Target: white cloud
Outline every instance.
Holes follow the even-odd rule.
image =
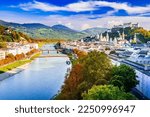
[[[68,26],[76,30],[80,30],[91,27],[101,27],[110,28],[114,25],[130,22],[137,23],[137,22],[143,27],[150,30],[150,24],[149,26],[150,17],[140,16],[112,16],[100,17],[98,16],[100,15],[96,16],[100,18],[93,19],[89,19],[95,17],[95,16],[80,15],[62,16],[58,15],[42,16],[38,16],[34,15],[30,16],[26,14],[21,14],[13,12],[0,11],[1,20],[10,21],[8,22],[25,23],[40,23],[45,24],[51,26],[60,23],[64,25]]]
[[[92,27],[88,24],[82,24],[81,29],[82,30],[84,30],[90,28]]]
[[[102,7],[109,7],[114,9],[115,10],[113,11],[124,10],[129,14],[139,14],[146,13],[150,12],[150,5],[142,6],[132,6],[125,2],[121,3],[116,2],[100,1],[85,1],[87,2],[80,1],[76,3],[71,3],[65,6],[58,6],[42,2],[39,2],[34,0],[33,2],[24,3],[20,4],[17,6],[15,7],[20,7],[22,9],[27,11],[36,9],[41,10],[46,12],[47,11],[68,11],[75,12],[92,11],[97,10],[101,8]]]
[[[69,22],[65,24],[64,25],[72,29],[74,28],[74,27],[71,22]]]
[[[57,23],[56,21],[61,20],[62,24],[67,24],[69,22],[71,23],[74,29],[79,30],[80,30],[93,27],[101,27],[110,28],[114,25],[118,25],[119,24],[131,22],[133,23],[137,23],[137,22],[143,27],[150,30],[150,24],[149,26],[150,17],[138,16],[108,16],[100,18],[92,19],[90,19],[90,16],[84,15],[78,15],[66,16],[54,15],[50,15],[52,16],[44,17],[46,18],[42,21],[46,24],[53,25]],[[93,17],[92,15],[91,18]]]
[[[29,10],[38,9],[44,11],[52,11],[65,10],[65,8],[61,7],[60,7],[46,3],[36,1],[32,1],[34,2],[31,2],[20,4],[17,6],[24,10],[29,11]]]
[[[123,24],[123,21],[119,20],[115,20],[111,19],[112,20],[108,21],[108,25],[109,27],[113,27],[114,25],[118,25]]]
[[[88,11],[95,10],[94,5],[93,7],[91,2],[82,2],[81,0],[81,2],[69,4],[63,7],[58,6],[42,2],[39,2],[34,0],[33,2],[24,3],[20,4],[17,6],[15,7],[19,7],[24,10],[27,11],[35,9],[38,9],[44,11],[68,11],[77,12]],[[13,7],[15,6],[10,6]]]
[[[79,1],[81,2],[69,4],[66,6],[65,7],[67,11],[81,12],[84,11],[92,11],[98,9],[94,6],[96,5],[92,3],[94,2],[85,2]]]
[[[126,2],[122,3],[113,2],[103,1],[98,1],[94,2],[96,4],[94,5],[99,5],[101,7],[110,7],[117,10],[125,10],[127,13],[132,14],[137,14],[141,13],[150,12],[150,5],[145,6],[141,7],[143,6],[131,6],[127,3]]]

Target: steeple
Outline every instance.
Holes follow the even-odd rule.
[[[100,37],[99,41],[103,41],[103,37],[102,33],[100,33]]]
[[[106,41],[109,42],[109,35],[107,31],[106,37]]]
[[[124,29],[122,35],[122,40],[126,39],[125,38]]]

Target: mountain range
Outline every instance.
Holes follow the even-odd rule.
[[[98,28],[98,27],[85,30],[81,31],[74,30],[66,26],[60,24],[52,26],[51,27],[43,24],[37,23],[30,23],[22,24],[10,22],[7,22],[0,20],[0,25],[7,27],[10,27],[19,32],[21,32],[28,35],[29,36],[33,38],[42,39],[72,39],[70,40],[76,39],[80,39],[87,36],[94,35],[96,34],[105,32],[108,29],[104,28]]]

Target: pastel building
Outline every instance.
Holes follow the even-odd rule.
[[[0,60],[5,59],[5,57],[6,55],[4,50],[0,50]]]
[[[32,43],[31,42],[30,47],[34,49],[38,49],[38,44],[36,43]]]
[[[6,54],[8,55],[9,54],[13,54],[14,56],[18,53],[17,52],[16,48],[10,48],[6,50]]]

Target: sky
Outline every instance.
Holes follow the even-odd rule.
[[[84,30],[88,28],[97,27],[111,28],[114,25],[118,25],[124,23],[132,22],[133,23],[138,23],[143,27],[150,30],[150,0],[1,0],[0,3],[0,20],[9,21],[7,22],[24,23],[41,23],[50,26],[57,24],[60,24],[65,25],[73,29],[78,30]]]

